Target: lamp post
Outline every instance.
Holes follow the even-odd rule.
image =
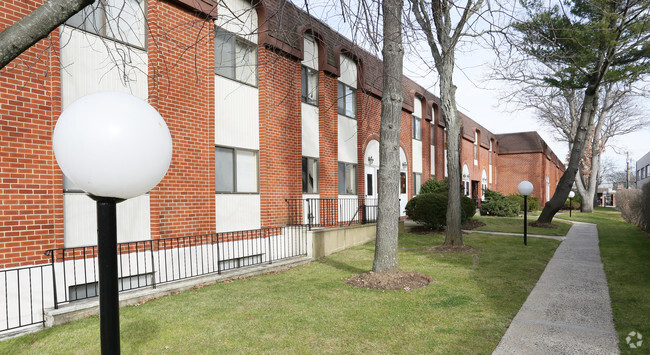
[[[524,196],[524,245],[527,245],[527,198],[533,191],[533,184],[528,181],[522,181],[518,186],[518,192],[522,195]]]
[[[571,218],[572,210],[572,199],[575,195],[574,191],[570,191],[569,195],[568,196],[570,200],[570,216]]]
[[[82,97],[68,106],[58,119],[53,135],[53,148],[56,159],[64,174],[97,202],[98,249],[101,350],[103,354],[116,354],[120,352],[119,317],[116,204],[126,199],[144,194],[157,185],[167,172],[172,157],[172,139],[166,123],[154,108],[144,101],[129,94],[117,92],[99,92]]]

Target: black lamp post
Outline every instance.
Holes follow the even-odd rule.
[[[527,245],[527,198],[533,191],[533,184],[528,181],[522,181],[518,186],[518,190],[520,194],[524,196],[524,245]]]
[[[119,317],[117,233],[116,204],[126,199],[144,194],[157,185],[167,172],[172,156],[172,139],[166,123],[154,108],[144,101],[131,95],[118,92],[97,92],[83,97],[72,103],[59,117],[53,135],[53,146],[56,159],[64,174],[97,202],[98,252],[101,348],[102,354],[120,354]]]
[[[570,191],[569,195],[570,203],[570,218],[572,214],[572,199],[575,195],[574,191]]]

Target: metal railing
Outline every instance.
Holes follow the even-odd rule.
[[[378,200],[375,198],[355,198],[315,198],[293,199],[284,199],[288,206],[289,220],[289,225],[300,225],[308,227],[310,231],[314,227],[333,227],[348,226],[354,224],[363,224],[375,222],[377,218],[378,208]]]
[[[157,285],[199,276],[266,263],[270,263],[288,258],[307,255],[307,242],[304,226],[286,226],[244,231],[229,232],[141,241],[118,243],[118,289],[124,291],[147,287],[156,287]],[[45,252],[50,258],[52,271],[54,307],[58,308],[60,304],[98,296],[98,263],[96,246],[50,249]]]
[[[51,265],[47,265],[30,266],[0,271],[0,305],[4,305],[0,311],[0,331],[5,331],[36,324],[44,324],[45,320],[44,311],[47,307],[52,307],[52,302],[45,299],[51,294],[52,284],[49,278]]]

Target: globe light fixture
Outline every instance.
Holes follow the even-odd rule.
[[[519,183],[518,188],[517,188],[519,193],[524,196],[524,245],[527,245],[527,198],[533,191],[533,184],[528,181],[523,181]]]
[[[568,196],[570,200],[570,216],[571,218],[572,210],[572,199],[575,195],[574,191],[570,191]]]
[[[97,202],[98,250],[101,350],[103,354],[116,354],[120,353],[117,251],[117,233],[116,204],[126,199],[138,196],[148,192],[160,182],[166,173],[172,159],[172,140],[168,127],[158,112],[146,102],[129,94],[117,92],[97,92],[83,97],[70,104],[58,119],[53,135],[53,148],[56,160],[65,176]]]

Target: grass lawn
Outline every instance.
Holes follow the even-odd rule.
[[[650,237],[636,227],[625,222],[620,218],[620,213],[610,208],[597,208],[593,214],[583,213],[573,213],[571,220],[593,223],[597,223],[598,229],[601,255],[608,282],[616,329],[619,335],[619,343],[622,353],[633,353],[637,354],[650,352],[650,324]],[[645,336],[641,349],[630,349],[625,339],[631,331],[639,332]],[[568,214],[561,217],[569,219]]]
[[[513,233],[518,233],[523,234],[523,216],[513,217],[505,217],[483,216],[477,215],[472,218],[479,221],[481,221],[487,225],[474,229],[480,231],[487,231]],[[565,236],[570,228],[572,223],[569,222],[554,220],[552,224],[558,227],[556,228],[545,228],[528,226],[527,234],[531,234],[545,235],[552,236]],[[528,221],[529,223],[537,220],[537,216],[532,216],[528,215]]]
[[[465,235],[465,244],[481,249],[473,253],[432,252],[422,247],[442,244],[443,235],[401,234],[399,258],[402,270],[424,273],[434,278],[434,282],[425,288],[407,291],[379,291],[355,288],[344,283],[348,278],[371,269],[375,246],[370,243],[341,252],[310,264],[287,271],[216,284],[151,301],[142,305],[123,308],[120,315],[122,349],[124,353],[288,353],[491,353],[500,340],[509,324],[536,283],[560,242],[553,240],[538,240],[533,247],[524,247],[518,238],[473,234]],[[0,353],[99,353],[99,318],[95,316],[17,338],[0,342]]]

